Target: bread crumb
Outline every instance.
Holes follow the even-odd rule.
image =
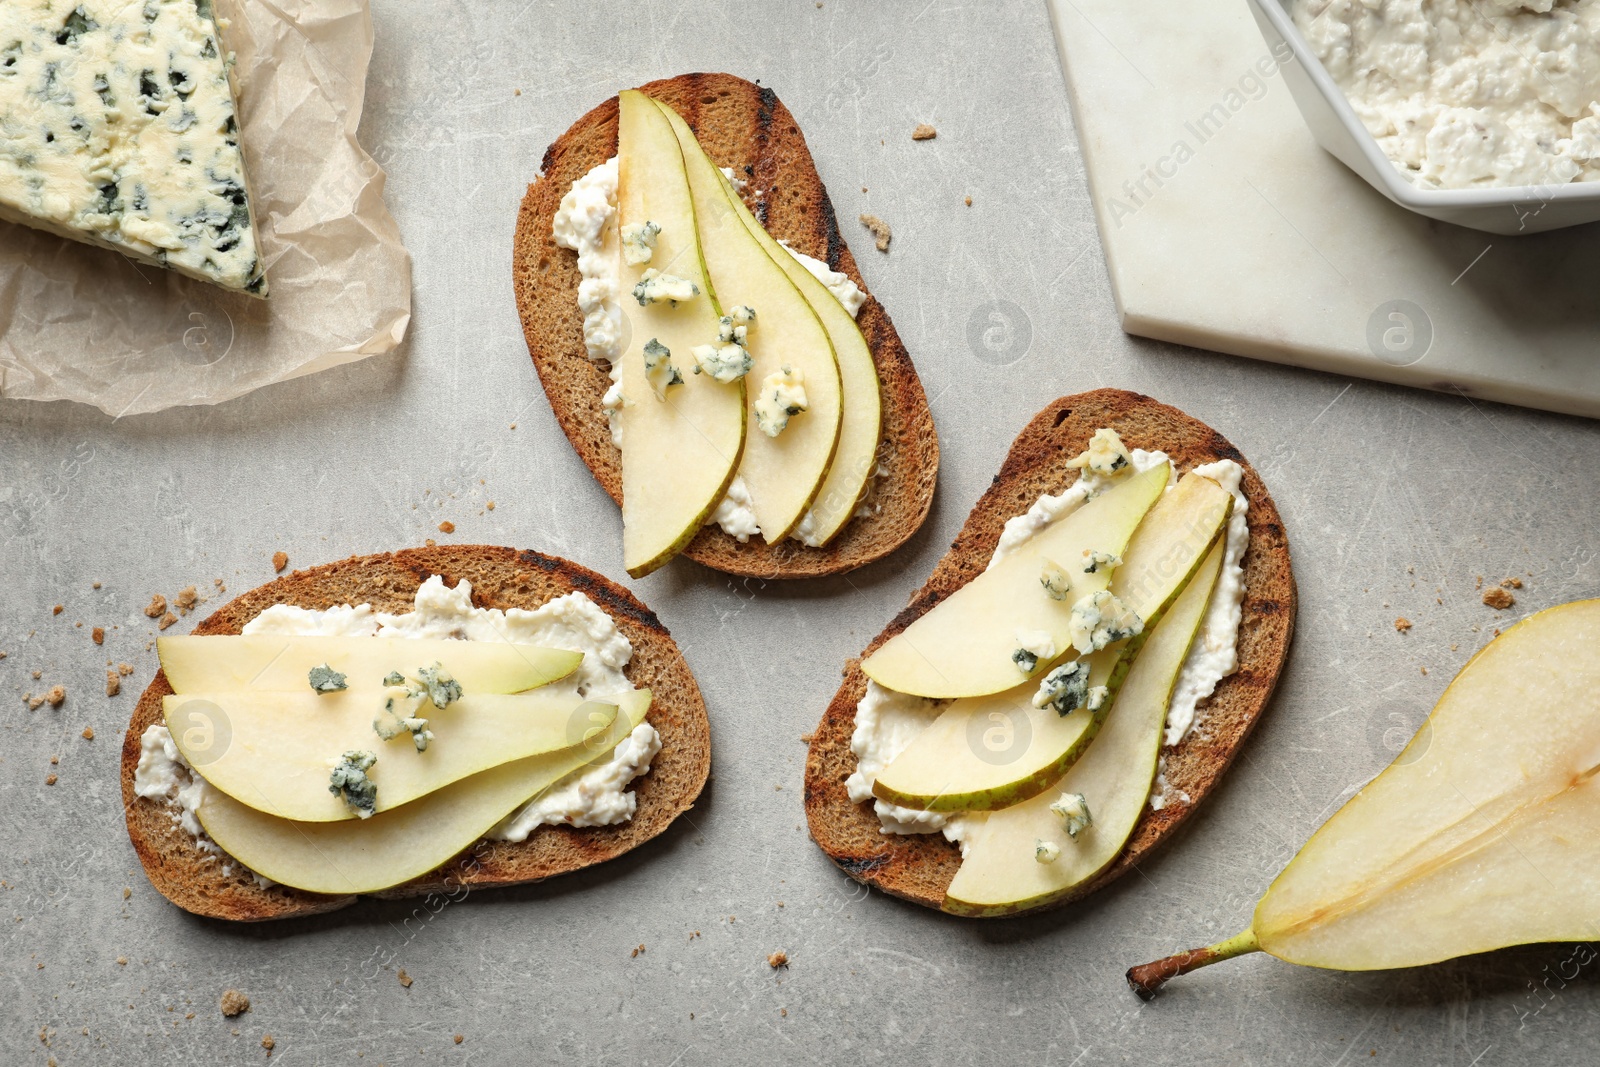
[[[181,613],[187,614],[196,606],[200,599],[195,586],[191,585],[181,590],[175,598],[174,602]]]
[[[149,605],[144,609],[144,613],[147,617],[154,618],[158,618],[166,612],[167,608],[167,602],[164,596],[155,593],[152,598]]]
[[[402,986],[409,989],[412,985],[414,980],[409,976],[405,969],[402,968],[397,971],[397,979]]]
[[[916,126],[911,135],[914,141],[919,141],[933,139],[937,137],[937,131],[935,127],[930,124],[922,123]]]
[[[1484,579],[1484,575],[1476,575],[1476,584],[1475,588],[1481,589],[1483,584]]]
[[[971,196],[967,196],[963,199],[966,206],[971,207],[973,202]]]
[[[251,1006],[248,996],[235,989],[227,989],[220,998],[220,1006],[222,1014],[226,1017],[233,1018],[250,1010]]]
[[[443,533],[450,534],[455,532],[455,526],[453,522],[446,520],[439,523],[438,530]]]
[[[133,672],[134,669],[132,665],[124,662],[118,664],[117,669],[119,674],[123,676],[130,676]]]
[[[487,510],[491,511],[495,510],[496,505],[495,501],[491,500],[486,503]]]
[[[45,696],[34,696],[31,694],[25,694],[23,699],[27,703],[30,710],[37,710],[45,701]]]
[[[630,958],[636,958],[647,950],[645,946],[642,942],[638,947],[632,950]]]
[[[132,891],[131,887],[123,887],[123,900],[131,899]],[[193,1018],[192,1013],[188,1018]]]
[[[53,774],[46,775],[45,784],[49,786],[52,786],[57,783],[57,775]]]
[[[86,726],[82,732],[83,739],[93,741],[95,734],[92,728]]]
[[[97,590],[101,588],[103,584],[97,580],[91,583],[91,588]]]
[[[693,940],[700,937],[702,933],[698,930],[694,930],[689,936],[688,940],[692,941]]]
[[[463,1044],[465,1035],[458,1033],[453,1036],[453,1042],[458,1045]]]
[[[1428,669],[1424,666],[1419,668],[1422,675],[1426,676],[1428,673]]]
[[[1507,577],[1499,583],[1502,588],[1513,589],[1521,589],[1523,585],[1522,579],[1515,577]]]
[[[275,1039],[269,1034],[264,1034],[261,1040],[261,1047],[267,1051],[269,1058],[275,1046]]]
[[[103,627],[96,626],[91,630],[91,638],[94,644],[99,645],[103,645],[105,637],[105,631]]]
[[[514,88],[514,96],[520,97],[522,94],[522,90],[519,88]]]
[[[788,1013],[786,1008],[780,1008],[780,1015],[783,1017],[787,1017]]]
[[[59,755],[52,755],[50,758],[51,765],[59,765]]]
[[[57,616],[63,613],[64,609],[64,605],[58,604],[52,608],[52,615]]]
[[[106,697],[113,697],[119,695],[121,682],[120,675],[114,670],[107,670],[106,675]]]
[[[767,958],[768,966],[775,969],[788,967],[788,958],[786,952],[781,949],[770,954]]]
[[[274,553],[272,559],[272,563],[275,573],[280,573],[286,568],[289,558],[286,552],[280,551]]]
[[[878,217],[868,214],[861,214],[858,219],[874,236],[876,249],[881,252],[887,252],[892,238],[892,232],[888,224]]]
[[[52,707],[60,707],[66,698],[66,691],[64,686],[60,685],[56,685],[45,694],[45,698]]]
[[[159,620],[158,627],[161,630],[165,630],[177,621],[177,616],[169,611]]]
[[[1515,604],[1515,598],[1503,588],[1496,586],[1492,586],[1482,595],[1482,602],[1486,605],[1497,610],[1503,610],[1509,608]]]
[[[1395,630],[1402,633],[1410,630],[1413,625],[1410,620],[1404,617],[1398,617],[1394,622],[1394,626]]]
[[[437,544],[436,540],[432,538],[426,538],[424,544],[428,547],[435,547]]]
[[[119,956],[116,960],[116,963],[121,966],[126,966],[128,962],[127,957],[123,956]]]
[[[804,743],[808,745],[814,741],[816,736],[815,733],[808,733],[800,735],[800,740]]]

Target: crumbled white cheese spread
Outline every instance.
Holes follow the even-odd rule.
[[[470,582],[463,580],[450,589],[435,575],[418,587],[411,612],[390,614],[374,610],[370,604],[335,606],[321,611],[280,604],[268,608],[244,626],[242,633],[318,636],[361,636],[502,641],[582,652],[585,658],[572,674],[549,685],[549,690],[570,693],[574,700],[615,698],[635,688],[623,673],[632,656],[631,644],[612,619],[582,592],[568,593],[533,609],[483,609],[472,605]],[[626,786],[647,771],[660,746],[655,728],[644,721],[607,758],[573,772],[509,816],[487,836],[519,842],[540,825],[559,823],[577,826],[609,825],[631,819],[637,802]],[[149,726],[141,737],[141,756],[135,775],[136,795],[170,800],[176,822],[208,851],[216,851],[194,814],[210,786],[191,771],[162,723]]]
[[[1355,113],[1402,175],[1425,188],[1460,188],[1562,184],[1600,177],[1600,0],[1295,0],[1292,15],[1311,47],[1348,98]]]

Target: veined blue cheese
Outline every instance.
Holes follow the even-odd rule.
[[[1092,813],[1083,794],[1063,792],[1057,801],[1049,805],[1049,810],[1058,815],[1063,821],[1065,831],[1074,840],[1084,831],[1093,825]]]
[[[777,438],[786,428],[790,418],[807,410],[808,402],[804,387],[804,372],[784,364],[779,370],[768,375],[762,382],[758,397],[753,406],[758,428],[769,437]]]
[[[263,298],[267,291],[246,176],[228,62],[210,0],[83,0],[75,5],[59,0],[7,0],[0,4],[0,218],[120,252],[128,257]]]
[[[668,387],[683,384],[684,379],[670,359],[670,349],[661,343],[655,337],[644,344],[643,353],[646,380],[650,384],[658,399],[664,400]]]
[[[620,236],[624,261],[631,265],[644,265],[651,261],[661,227],[651,220],[621,227]]]
[[[1142,632],[1144,623],[1135,612],[1128,608],[1109,590],[1102,590],[1082,598],[1073,605],[1069,626],[1069,632],[1073,646],[1081,654],[1087,654]]]
[[[1090,666],[1087,661],[1079,659],[1062,665],[1049,672],[1042,680],[1032,700],[1033,706],[1037,708],[1051,707],[1060,715],[1065,716],[1085,705],[1089,697],[1089,684]]]
[[[665,274],[654,268],[649,268],[643,274],[639,283],[634,286],[632,293],[639,306],[646,306],[667,300],[673,308],[681,301],[689,300],[699,295],[699,289],[693,282],[670,274]]]

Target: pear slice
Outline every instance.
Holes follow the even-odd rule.
[[[157,650],[163,672],[175,693],[240,691],[308,693],[310,669],[323,664],[344,675],[349,689],[375,692],[384,688],[383,679],[394,670],[413,677],[417,668],[439,663],[470,693],[516,693],[543,686],[568,675],[582,662],[582,653],[523,644],[372,637],[340,637],[258,634],[250,635],[180,636],[157,638]]]
[[[609,723],[616,710],[610,705],[587,706],[571,693],[542,689],[519,695],[467,694],[439,709],[426,702],[418,712],[434,735],[424,751],[418,751],[408,730],[384,741],[373,727],[386,699],[381,692],[344,691],[327,694],[224,692],[164,696],[163,713],[177,747],[207,781],[239,801],[273,815],[301,821],[334,821],[357,817],[340,796],[330,792],[330,775],[345,751],[369,751],[378,757],[367,777],[378,787],[376,811],[395,807],[485,769],[528,756],[578,746],[593,725],[591,711]]]
[[[571,748],[509,762],[454,783],[408,804],[381,812],[365,820],[330,822],[296,822],[268,815],[215,790],[208,791],[197,812],[200,823],[220,848],[256,873],[288,886],[313,892],[342,895],[380,891],[432,871],[481,838],[515,810],[568,775],[604,757],[644,719],[651,702],[650,690],[638,690],[618,698],[619,709],[604,731]]]
[[[1059,781],[1028,801],[991,814],[964,844],[962,864],[946,892],[942,910],[959,915],[990,917],[1030,910],[1072,895],[1110,865],[1120,853],[1146,807],[1155,778],[1170,697],[1189,650],[1201,626],[1221,568],[1226,544],[1219,539],[1135,659],[1112,711],[1090,747]],[[1089,827],[1073,837],[1051,806],[1063,793],[1083,796],[1093,818]],[[1040,862],[1041,845],[1045,856],[1055,855],[1051,862]]]
[[[1003,692],[1018,686],[1019,672],[1013,659],[1018,631],[1045,632],[1060,650],[1068,649],[1072,604],[1108,586],[1111,576],[1106,566],[1086,574],[1080,565],[1089,551],[1120,555],[1139,524],[1165,488],[1171,466],[1163,463],[1121,481],[1026,541],[1005,559],[975,577],[862,661],[862,670],[878,684],[897,692],[933,698],[980,696]],[[1072,587],[1065,600],[1052,599],[1041,586],[1041,570],[1052,560],[1069,569]]]
[[[842,384],[833,346],[820,318],[795,283],[746,226],[741,215],[749,213],[685,121],[669,106],[656,101],[677,136],[692,193],[702,255],[723,309],[744,305],[757,311],[748,331],[748,350],[754,363],[745,380],[756,384],[786,365],[802,373],[808,408],[775,437],[748,430],[740,468],[762,536],[771,545],[787,536],[811,507],[832,464],[841,433]],[[750,423],[754,425],[758,389],[746,388]],[[699,343],[716,343],[715,332]]]
[[[677,139],[661,110],[645,95],[630,89],[619,94],[619,142],[618,231],[648,222],[660,227],[650,264],[621,264],[627,344],[621,358],[621,405],[624,561],[628,574],[639,579],[664,564],[693,538],[726,492],[740,466],[746,431],[744,381],[724,384],[693,372],[692,348],[716,339],[721,309],[703,260],[697,233],[694,204]],[[630,294],[646,270],[656,270],[694,285],[698,295],[675,302],[664,299],[640,306]],[[682,381],[658,392],[647,369],[645,350],[652,342],[665,348]]]
[[[1408,967],[1518,944],[1594,940],[1600,931],[1593,916],[1600,871],[1600,639],[1600,599],[1548,608],[1511,627],[1475,655],[1449,685],[1426,722],[1395,761],[1326,821],[1272,884],[1256,908],[1250,929],[1223,942],[1129,970],[1129,984],[1147,1000],[1168,977],[1258,949],[1293,963],[1344,970]]]
[[[768,233],[733,190],[728,179],[718,172],[742,222],[801,292],[826,329],[835,353],[842,386],[842,410],[839,440],[832,463],[811,508],[809,526],[792,532],[813,547],[825,547],[854,515],[876,470],[882,423],[881,385],[872,353],[856,321],[824,284]]]
[[[1089,655],[1089,687],[1106,687],[1106,696],[1095,711],[1081,708],[1063,716],[1053,708],[1032,706],[1039,682],[1055,664],[1040,665],[1023,684],[999,694],[953,701],[875,780],[874,794],[899,806],[938,811],[995,810],[1032,797],[1062,776],[1095,738],[1119,694],[1149,635],[1221,541],[1233,504],[1232,496],[1213,480],[1190,473],[1154,505],[1126,547],[1126,562],[1114,570],[1109,589],[1145,621],[1143,633]],[[1069,662],[1077,656],[1070,651],[1056,662]]]

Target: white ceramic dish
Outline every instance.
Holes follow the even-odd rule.
[[[1389,199],[1402,207],[1434,219],[1487,232],[1509,235],[1536,233],[1600,220],[1600,182],[1463,190],[1437,190],[1418,187],[1401,176],[1359,120],[1339,86],[1332,79],[1295,25],[1286,0],[1246,0],[1268,45],[1276,51],[1286,44],[1292,51],[1295,61],[1281,66],[1287,87],[1317,142]]]

